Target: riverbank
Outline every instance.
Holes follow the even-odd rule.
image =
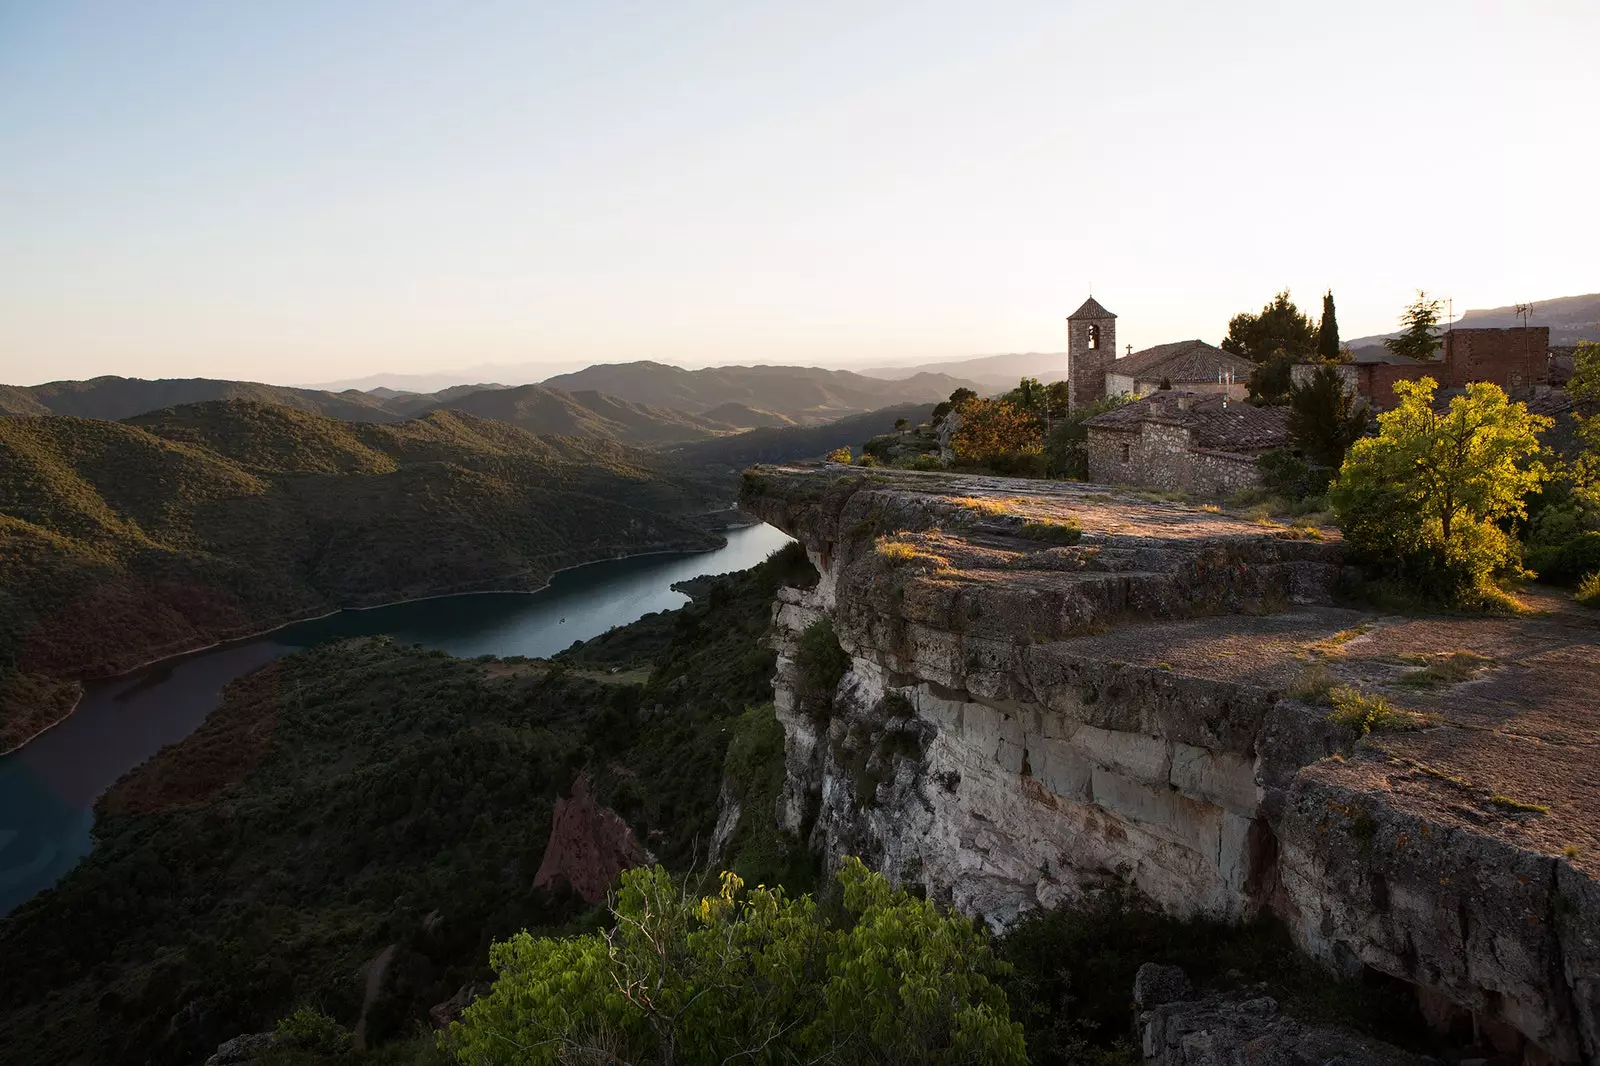
[[[666,555],[712,553],[728,545],[728,537],[713,528],[705,533],[720,542],[708,548],[686,539],[658,543],[647,550],[616,555],[603,550],[591,549],[560,553],[573,559],[550,569],[529,570],[480,582],[459,583],[417,595],[375,594],[355,601],[259,621],[250,628],[222,630],[182,644],[160,646],[153,656],[148,649],[138,653],[148,657],[130,663],[114,658],[59,676],[14,673],[6,682],[0,701],[0,758],[21,751],[32,742],[69,719],[81,703],[85,684],[114,680],[137,672],[229,645],[260,639],[292,626],[332,617],[344,611],[368,611],[405,604],[475,594],[535,594],[548,590],[558,575],[597,563]],[[749,528],[749,524],[727,524],[723,530]]]

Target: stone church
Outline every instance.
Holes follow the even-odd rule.
[[[1076,408],[1089,405],[1115,394],[1146,395],[1164,388],[1204,394],[1222,394],[1236,401],[1245,399],[1253,366],[1249,361],[1198,339],[1163,344],[1118,358],[1116,350],[1116,316],[1091,297],[1068,318],[1068,372],[1069,406]]]

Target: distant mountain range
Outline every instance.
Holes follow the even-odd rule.
[[[766,428],[682,445],[666,450],[666,454],[692,469],[712,473],[737,473],[755,462],[776,463],[819,457],[841,446],[857,449],[869,438],[891,432],[897,420],[903,418],[914,425],[930,421],[933,404],[905,404],[851,416],[819,425]]]
[[[889,366],[864,369],[860,374],[892,380],[902,380],[921,373],[942,374],[968,379],[983,386],[982,392],[997,392],[1015,388],[1022,377],[1032,377],[1046,383],[1066,379],[1066,353],[1015,353],[903,366]]]
[[[584,370],[547,379],[543,385],[570,391],[594,390],[629,401],[703,414],[730,404],[784,417],[796,423],[816,424],[901,403],[937,403],[959,387],[979,389],[980,383],[946,374],[919,372],[895,381],[845,371],[786,366],[728,366],[691,371],[661,363],[645,362],[594,365]]]
[[[1600,293],[1533,301],[1527,325],[1550,327],[1550,343],[1554,346],[1572,346],[1584,341],[1600,341]],[[1515,304],[1496,308],[1468,310],[1451,324],[1457,328],[1510,328],[1524,325]],[[1398,331],[1350,339],[1343,342],[1352,349],[1381,345],[1383,340],[1400,335]]]
[[[976,382],[924,372],[893,381],[840,371],[794,367],[730,367],[693,371],[647,362],[596,366],[540,384],[508,386],[497,383],[454,386],[429,394],[384,388],[338,392],[216,379],[142,379],[110,377],[27,386],[0,386],[0,415],[60,414],[117,421],[185,404],[232,400],[272,404],[352,422],[391,423],[441,410],[455,410],[508,422],[532,433],[602,438],[648,447],[726,436],[754,428],[775,429],[797,424],[812,425],[909,402],[933,403],[960,387],[981,388]]]
[[[486,588],[538,588],[557,568],[625,553],[708,548],[716,544],[700,516],[726,506],[726,487],[688,478],[662,457],[608,441],[537,436],[501,421],[446,410],[391,425],[344,421],[282,406],[237,400],[180,406],[119,422],[59,416],[0,418],[0,732],[2,752],[70,708],[72,687],[65,679],[106,672],[343,606]]]

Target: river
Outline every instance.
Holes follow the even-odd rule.
[[[113,782],[165,746],[190,734],[218,704],[227,683],[285,654],[326,641],[355,636],[384,635],[466,657],[486,655],[543,657],[655,611],[675,609],[688,600],[669,586],[694,577],[738,571],[756,565],[791,539],[772,526],[758,525],[727,531],[728,544],[710,552],[649,555],[594,563],[559,572],[540,592],[458,595],[338,613],[218,647],[168,659],[120,677],[90,683],[74,715],[11,755],[0,757],[0,916],[55,882],[90,852],[94,802]]]

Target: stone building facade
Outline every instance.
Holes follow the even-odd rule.
[[[1238,402],[1225,395],[1162,391],[1086,421],[1089,481],[1133,485],[1211,495],[1218,495],[1260,485],[1256,461],[1263,453],[1288,444],[1287,409],[1279,407],[1260,408]]]
[[[1091,296],[1068,319],[1068,384],[1069,406],[1075,408],[1091,405],[1106,396],[1106,370],[1116,357],[1116,316],[1104,308]]]

